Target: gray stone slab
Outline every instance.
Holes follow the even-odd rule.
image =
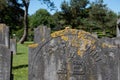
[[[16,54],[17,50],[17,46],[16,39],[10,39],[10,50],[14,53],[12,54]]]
[[[9,36],[9,27],[4,24],[0,24],[0,44],[4,44],[5,46],[9,47],[9,39],[10,41]]]
[[[116,29],[117,33],[116,31],[117,35],[116,33],[117,37],[120,37],[120,19],[117,20],[117,25]]]
[[[120,48],[120,37],[108,38],[109,37],[104,37],[99,40],[103,42],[104,42],[104,43],[116,46],[119,48]]]
[[[10,80],[11,68],[11,53],[9,49],[5,46],[0,44],[0,80]]]
[[[98,38],[97,32],[93,32],[92,35],[97,38]]]
[[[44,42],[42,42],[38,44],[34,44],[30,46],[29,51],[29,75],[28,80],[119,80],[120,75],[120,63],[119,59],[120,55],[120,50],[116,46],[104,43],[99,40],[91,35],[92,34],[79,30],[78,30],[66,28],[65,30],[58,31],[51,34],[51,38],[48,39]]]
[[[48,26],[40,26],[34,29],[34,42],[37,43],[44,41],[48,39],[49,39],[51,30],[49,30],[51,29],[46,27]]]

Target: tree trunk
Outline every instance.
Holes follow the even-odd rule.
[[[22,37],[19,42],[21,44],[23,44],[26,39],[27,41],[28,31],[28,6],[30,5],[25,5],[24,20],[24,33]]]

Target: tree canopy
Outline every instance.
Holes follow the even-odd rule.
[[[64,0],[61,5],[61,11],[57,12],[54,14],[53,15],[48,12],[48,11],[44,9],[40,9],[35,13],[32,15],[28,15],[28,10],[30,2],[30,0],[0,0],[0,23],[4,23],[10,26],[12,33],[16,33],[18,37],[22,37],[23,29],[24,31],[24,37],[23,42],[27,39],[28,31],[29,33],[29,34],[33,36],[33,31],[32,33],[33,28],[34,28],[40,25],[45,25],[51,28],[53,30],[51,31],[63,29],[64,27],[69,25],[70,26],[73,28],[82,29],[91,32],[91,33],[96,31],[99,36],[100,37],[104,36],[113,37],[115,36],[115,31],[117,16],[119,19],[120,15],[119,13],[118,15],[111,10],[107,7],[107,4],[104,4],[103,0],[96,0],[91,3],[90,4],[90,0],[70,0],[68,1]],[[55,3],[50,0],[38,0],[42,3],[47,5],[51,10],[55,9]],[[24,23],[23,25],[23,21],[24,19]],[[31,38],[33,37],[28,37]]]

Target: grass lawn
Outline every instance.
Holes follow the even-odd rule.
[[[25,42],[25,44],[17,44],[17,51],[16,55],[13,55],[13,67],[12,70],[13,68],[14,80],[28,80],[28,45],[32,43],[33,42]]]

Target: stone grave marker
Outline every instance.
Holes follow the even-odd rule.
[[[97,32],[93,32],[92,35],[97,38],[98,38]]]
[[[4,24],[0,24],[0,44],[3,44],[9,48],[9,39],[10,41],[9,36],[9,27]]]
[[[39,43],[40,41],[44,41],[48,39],[50,36],[47,35],[49,35],[51,31],[49,27],[48,29],[47,26],[40,26],[34,29],[34,41],[35,43]]]
[[[101,41],[91,35],[91,34],[84,31],[73,29],[67,28],[64,30],[58,31],[51,34],[51,37],[47,38],[48,39],[42,42],[41,40],[39,44],[33,44],[29,46],[29,73],[28,80],[120,80],[120,56],[120,50],[115,46],[101,42]],[[47,35],[50,36],[50,34]]]
[[[16,54],[17,50],[17,48],[16,39],[10,39],[10,50],[14,53],[12,54]]]
[[[12,80],[10,79],[11,71],[11,51],[5,46],[1,44],[0,45],[0,80]]]
[[[117,29],[116,27],[117,31],[116,29],[117,33],[117,37],[120,37],[120,19],[118,19],[117,22]]]
[[[113,45],[119,48],[120,48],[120,37],[108,38],[109,37],[104,37],[99,40],[107,44]]]

